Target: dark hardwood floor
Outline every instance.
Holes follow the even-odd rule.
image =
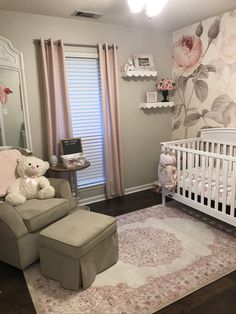
[[[158,314],[180,314],[184,313],[193,314],[236,314],[236,271],[212,283],[176,302],[158,311]],[[26,284],[24,278],[23,273],[19,270],[4,263],[0,262],[0,314],[34,314],[36,313]],[[92,211],[103,213],[113,216],[119,215],[157,204],[161,203],[161,198],[159,194],[155,193],[150,190],[144,191],[127,195],[121,198],[95,203],[89,205]]]

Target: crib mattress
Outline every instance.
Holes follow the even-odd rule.
[[[204,178],[203,177],[203,172],[201,167],[197,168],[193,168],[191,178],[190,175],[190,171],[186,169],[186,170],[180,172],[179,184],[182,189],[184,186],[184,178],[185,180],[185,190],[189,191],[189,181],[191,180],[190,184],[191,184],[191,193],[197,193],[198,195],[202,195],[207,198],[209,194],[209,189],[211,189],[211,199],[215,201],[216,192],[218,195],[218,201],[223,203],[224,192],[226,188],[226,204],[229,205],[231,204],[232,188],[232,172],[229,171],[228,173],[226,186],[224,186],[224,179],[223,170],[220,171],[219,178],[219,187],[217,188],[217,184],[216,180],[217,176],[216,168],[213,168],[211,179],[210,183],[209,176],[210,172],[208,168],[205,169]],[[203,192],[202,191],[202,184],[204,183]]]

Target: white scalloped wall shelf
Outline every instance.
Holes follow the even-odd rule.
[[[125,77],[157,77],[157,71],[149,71],[143,70],[137,71],[139,70],[135,70],[133,71],[128,71],[122,72],[122,76]]]
[[[148,108],[146,109],[155,108],[163,108],[172,107],[174,106],[174,102],[170,101],[168,102],[164,102],[148,103],[141,103],[140,105],[140,109],[145,108],[143,109]]]

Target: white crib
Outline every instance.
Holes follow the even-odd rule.
[[[235,204],[236,190],[236,128],[216,128],[212,129],[205,129],[201,131],[201,137],[175,141],[165,142],[161,143],[163,150],[170,150],[175,152],[177,163],[177,184],[175,193],[165,189],[162,190],[162,203],[165,205],[166,196],[170,197],[189,206],[234,226],[236,226],[236,208]]]

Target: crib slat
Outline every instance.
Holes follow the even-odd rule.
[[[183,188],[182,186],[183,192],[183,196],[186,196],[186,173],[187,175],[186,168],[186,153],[184,150],[183,155]]]
[[[225,213],[226,213],[227,194],[228,182],[228,160],[224,160],[223,163],[223,185],[222,190],[223,188],[222,199],[222,212]]]
[[[181,167],[181,152],[179,151],[177,151],[177,193],[180,194],[180,183]]]
[[[205,170],[206,156],[204,155],[199,156],[201,157],[202,171],[201,186],[201,203],[204,204],[204,196],[205,180]]]
[[[192,153],[188,153],[188,170],[189,168],[188,175],[189,175],[188,180],[188,196],[191,200],[192,186],[192,159],[193,155]]]
[[[198,184],[199,168],[199,154],[195,154],[195,174],[194,181],[195,179],[194,188],[194,200],[197,201],[198,197]]]
[[[200,142],[198,140],[196,143],[196,149],[199,150],[200,148]]]
[[[209,161],[208,176],[208,199],[207,203],[210,208],[211,206],[212,190],[212,182],[213,168],[213,164],[214,162],[213,157],[209,157]]]
[[[222,150],[223,155],[226,155],[227,153],[227,145],[225,144],[223,144],[223,152]]]
[[[229,145],[229,156],[233,156],[233,145]],[[229,164],[229,171],[232,171],[233,170],[232,165],[232,161],[230,161]]]
[[[200,150],[203,151],[204,149],[204,144],[203,139],[200,143]]]
[[[217,158],[216,163],[216,170],[215,187],[215,202],[214,206],[215,210],[219,211],[218,210],[219,206],[219,189],[220,173],[220,159]]]
[[[233,162],[232,177],[232,184],[231,189],[232,187],[231,196],[231,200],[230,211],[230,215],[234,217],[235,202],[236,186],[236,162]]]

